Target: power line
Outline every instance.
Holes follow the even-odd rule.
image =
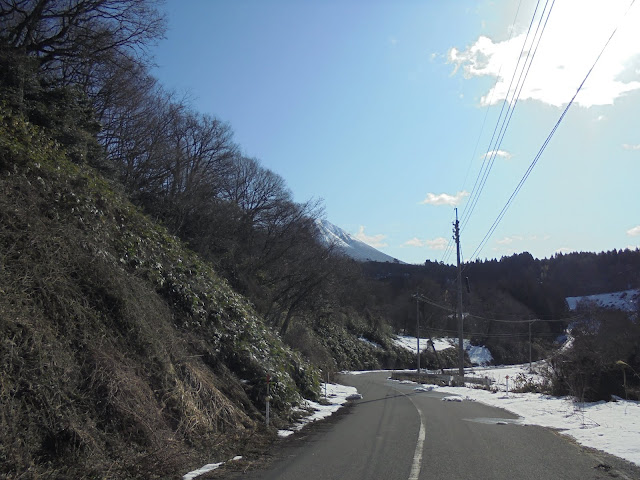
[[[583,317],[577,316],[557,319],[544,319],[540,318],[530,319],[501,319],[489,318],[469,313],[465,313],[464,318],[473,318],[485,321],[489,321],[503,323],[522,324],[534,322],[543,322],[547,323],[554,322],[561,322],[566,323]],[[456,310],[449,306],[438,303],[437,301],[427,297],[422,294],[415,294],[411,296],[422,302],[452,313],[456,313]]]
[[[497,78],[485,111],[485,113],[480,131],[474,149],[472,156],[471,156],[463,184],[462,190],[464,190],[471,168],[477,152],[478,146],[479,145],[486,122],[495,91],[495,86],[498,84],[500,75],[503,66],[502,63],[498,71]],[[512,23],[512,27],[510,33],[508,41],[510,41],[515,31],[515,25],[521,6],[522,0],[520,0]]]
[[[507,131],[535,56],[544,32],[554,4],[555,0],[552,3],[547,13],[547,7],[550,1],[547,0],[543,9],[521,69],[514,89],[511,88],[519,68],[521,57],[526,47],[530,31],[534,21],[539,4],[537,4],[516,65],[502,108],[483,163],[483,167],[486,161],[486,157],[489,156],[489,162],[480,182],[480,186],[473,200],[470,204],[470,210],[463,217],[463,222],[462,229],[465,229],[478,202],[501,146],[505,135]],[[509,104],[496,139],[495,145],[493,142],[498,125],[506,104]],[[510,99],[509,100],[510,92],[513,92]]]
[[[485,165],[487,165],[494,139],[504,111],[512,85],[518,70],[520,63],[536,14],[540,0],[538,0],[530,23],[513,73],[509,87],[501,108],[487,151],[483,157],[483,162],[471,192],[470,198],[462,212],[462,220],[464,225],[466,217],[471,214],[467,214],[469,207],[472,211],[480,194],[476,189],[481,178],[485,178]],[[511,34],[512,36],[515,29],[515,19],[512,27]],[[499,83],[499,77],[496,81],[496,85]]]
[[[525,173],[487,233],[482,240],[473,253],[471,259],[476,258],[501,221],[508,209],[519,192],[547,146],[578,94],[581,90],[609,44],[619,27],[618,24],[609,37],[571,99],[565,108]],[[624,18],[632,7],[636,0],[633,0],[625,13]]]
[[[469,163],[462,188],[463,191],[466,184],[470,170],[476,155],[478,146],[479,145],[486,122],[491,105],[491,101],[495,92],[494,88],[491,93],[492,97],[490,99],[486,108],[485,114],[481,128],[471,157]],[[453,245],[452,238],[450,238],[441,259],[441,263],[447,262],[453,251]],[[515,31],[515,24],[522,4],[522,0],[520,0],[512,24],[508,41],[512,38]],[[478,175],[473,187],[470,200],[473,198],[479,176]],[[498,78],[496,81],[496,85],[499,83],[499,76],[503,65],[501,65],[498,71]],[[480,172],[482,172],[486,160],[486,154],[482,166]],[[463,212],[463,216],[469,204],[468,202]],[[535,11],[532,19],[532,23],[535,16]],[[528,35],[531,27],[531,23],[527,34]],[[499,123],[500,118],[499,116],[498,121]],[[494,129],[494,136],[495,134],[495,127]]]
[[[483,333],[479,332],[477,333],[469,333],[469,336],[481,336],[485,338],[511,338],[528,337],[530,333],[526,332],[500,333]],[[559,334],[552,332],[532,332],[532,336],[539,337],[557,337]],[[441,329],[426,327],[429,331],[433,332],[449,334],[457,334],[457,331],[446,329]]]
[[[571,317],[558,319],[542,319],[538,318],[534,319],[524,319],[514,320],[500,319],[488,318],[471,314],[469,314],[466,316],[482,320],[502,323],[521,324],[536,322],[543,322],[547,323],[554,322],[562,322],[564,323],[581,318],[583,317],[578,316]]]

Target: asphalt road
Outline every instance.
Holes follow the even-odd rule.
[[[533,480],[640,479],[640,469],[614,457],[583,448],[552,430],[509,423],[517,417],[507,412],[475,402],[459,402],[441,401],[445,395],[435,392],[416,392],[413,385],[390,381],[387,373],[371,373],[359,375],[344,375],[338,381],[355,387],[364,396],[331,421],[297,434],[279,454],[279,458],[266,470],[248,472],[236,478],[272,480],[328,480],[339,479],[368,480],[376,479],[393,480],[513,480]]]

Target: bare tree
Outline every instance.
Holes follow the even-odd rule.
[[[270,211],[274,210],[279,203],[291,201],[291,195],[283,178],[270,170],[262,167],[257,159],[241,156],[237,156],[223,186],[223,194],[224,198],[238,205],[245,215],[249,224],[253,226],[266,226]]]
[[[38,58],[41,69],[51,74],[53,78],[75,81],[89,73],[87,67],[95,64],[120,61],[123,57],[134,58],[141,63],[145,62],[146,47],[165,33],[165,19],[156,7],[157,3],[150,0],[0,0],[0,38],[5,44]]]

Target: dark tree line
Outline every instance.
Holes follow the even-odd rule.
[[[463,275],[469,279],[469,292],[463,281],[463,310],[467,315],[464,322],[465,333],[476,343],[488,346],[493,353],[495,362],[523,362],[529,359],[529,320],[537,320],[531,324],[533,358],[545,358],[555,346],[554,341],[563,334],[571,320],[559,321],[578,315],[569,310],[565,301],[566,297],[618,291],[640,287],[640,250],[614,250],[609,252],[558,254],[548,259],[535,259],[528,253],[517,254],[499,259],[478,261],[465,265]],[[370,264],[365,266],[366,275],[378,281],[376,300],[395,331],[415,334],[417,326],[416,316],[418,312],[413,295],[418,292],[443,308],[424,302],[419,309],[421,334],[430,333],[435,336],[457,336],[457,321],[453,313],[456,308],[456,267],[427,260],[424,265]]]

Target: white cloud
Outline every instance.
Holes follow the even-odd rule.
[[[420,204],[426,204],[438,206],[443,205],[456,206],[460,204],[464,198],[469,196],[469,192],[465,191],[461,191],[454,195],[450,195],[445,193],[437,194],[432,193],[428,193],[426,197]]]
[[[556,254],[561,253],[563,254],[568,253],[575,251],[576,250],[566,247],[561,247],[555,251]]]
[[[506,151],[500,150],[495,150],[487,152],[483,155],[482,156],[483,159],[492,157],[493,156],[504,158],[508,160],[512,159],[512,154]]]
[[[522,241],[524,238],[521,236],[515,235],[510,237],[506,237],[496,242],[497,243],[501,245],[509,245],[513,243],[515,241]]]
[[[387,236],[383,234],[378,234],[370,236],[364,233],[365,227],[360,225],[358,233],[354,235],[355,238],[375,248],[381,248],[389,245],[383,241]]]
[[[632,228],[626,232],[628,236],[633,236],[631,237],[640,236],[640,225],[637,226]]]
[[[640,144],[634,144],[636,145],[628,144],[622,144],[623,148],[627,150],[640,150]]]
[[[506,246],[511,245],[514,243],[526,241],[527,242],[540,242],[549,240],[551,237],[546,234],[542,235],[538,235],[534,234],[535,235],[522,236],[524,235],[514,235],[508,236],[496,241],[498,245]]]
[[[444,237],[438,237],[434,239],[429,240],[429,239],[424,240],[414,237],[403,244],[403,246],[419,247],[420,248],[426,247],[432,250],[445,250],[448,244],[448,240]]]
[[[426,241],[428,248],[429,248],[433,250],[444,250],[446,249],[449,242],[445,237],[438,237],[434,239]]]
[[[407,241],[402,245],[404,246],[419,247],[423,247],[424,246],[424,242],[418,238],[416,237],[413,238]]]
[[[637,70],[640,51],[640,8],[634,6],[627,11],[630,2],[624,0],[574,0],[555,3],[520,96],[521,100],[530,99],[556,106],[565,105],[572,97],[616,26],[618,29],[575,101],[584,107],[612,104],[615,100],[629,92],[640,90],[640,77]],[[496,84],[480,99],[483,105],[499,103],[506,99],[509,87],[527,32],[522,32],[506,41],[496,42],[485,36],[480,36],[475,43],[462,50],[451,48],[448,53],[448,61],[454,65],[454,74],[461,69],[466,78],[485,76],[496,78]],[[535,48],[531,43],[531,34],[522,57]],[[521,60],[517,72],[517,79],[525,63]]]

